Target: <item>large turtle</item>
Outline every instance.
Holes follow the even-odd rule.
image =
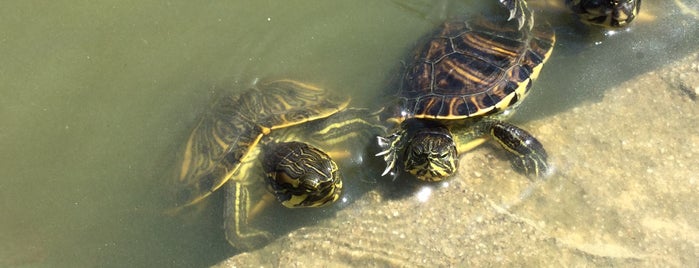
[[[344,111],[350,99],[333,96],[325,90],[309,84],[291,80],[278,80],[258,84],[239,95],[226,95],[216,101],[209,113],[204,116],[192,132],[186,144],[182,158],[181,171],[176,184],[176,200],[175,213],[197,203],[221,187],[225,189],[224,224],[226,238],[231,245],[242,250],[257,248],[269,242],[274,237],[269,231],[258,228],[250,220],[270,205],[273,195],[284,206],[290,208],[326,206],[337,200],[343,188],[338,166],[328,154],[318,147],[325,149],[346,139],[366,134],[364,141],[379,133],[367,134],[370,128],[352,127],[365,121],[352,120],[358,112],[353,109]],[[304,126],[292,127],[300,124]]]
[[[394,131],[386,137],[378,136],[379,146],[383,148],[382,155],[387,164],[384,174],[402,169],[425,181],[438,181],[450,176],[457,170],[457,156],[492,137],[511,155],[513,167],[528,175],[541,176],[548,171],[547,155],[541,143],[525,130],[504,121],[528,94],[534,79],[538,76],[542,66],[551,53],[555,40],[554,32],[548,24],[536,21],[529,9],[524,9],[525,14],[524,27],[520,27],[518,23],[495,17],[481,17],[472,20],[447,22],[427,36],[427,40],[417,47],[406,67],[396,92],[390,96],[398,102],[388,106],[384,117],[395,124]]]
[[[624,27],[628,25],[637,17],[641,6],[641,0],[564,0],[565,4],[573,13],[577,14],[582,22],[588,24],[611,28],[615,28]],[[524,24],[525,16],[527,9],[527,2],[524,0],[497,0],[510,11],[510,16],[508,20],[514,19],[518,21],[520,27]],[[545,0],[550,1],[563,2],[563,0]]]

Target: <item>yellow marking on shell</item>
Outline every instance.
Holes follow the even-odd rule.
[[[294,80],[286,79],[279,79],[281,80],[276,80],[273,82],[284,82],[297,85],[297,86],[302,87],[305,89],[308,89],[316,91],[325,91],[325,89],[321,88],[318,87],[312,84],[310,84]]]
[[[293,106],[286,101],[285,101],[284,97],[283,97],[279,95],[274,95],[276,96],[272,96],[276,99],[276,103],[282,104],[281,105],[285,108],[281,110],[288,110],[293,108]]]
[[[465,69],[458,66],[458,64],[453,61],[446,61],[447,65],[451,68],[451,71],[454,71],[463,77],[466,77],[467,80],[475,82],[482,82],[481,78],[474,75],[470,72],[469,72]]]
[[[438,116],[430,114],[416,114],[412,117],[414,118],[425,119],[461,119],[471,117],[473,116],[473,114],[470,116],[465,115],[451,116]]]
[[[473,46],[478,48],[478,50],[485,51],[490,51],[490,52],[494,51],[504,55],[512,58],[517,57],[521,54],[517,51],[509,50],[503,47],[498,43],[493,40],[487,39],[479,35],[470,35],[466,38],[471,42],[469,44]]]
[[[362,134],[360,133],[348,133],[341,136],[334,138],[323,138],[322,143],[328,146],[332,146],[334,145],[343,143],[349,140],[354,140],[358,137],[362,136]]]
[[[502,110],[507,108],[515,94],[519,95],[519,102],[521,102],[528,94],[526,87],[530,80],[534,80],[537,79],[544,65],[549,58],[553,50],[555,43],[555,35],[551,40],[552,44],[550,49],[543,55],[541,63],[533,67],[529,78],[521,82],[518,82],[518,86],[514,92],[504,97],[497,103],[491,107],[478,107],[477,111],[473,113],[460,115],[456,114],[452,114],[450,109],[449,115],[445,116],[434,115],[426,113],[415,115],[415,118],[458,119],[480,116],[489,112],[495,108]],[[453,62],[448,61],[449,66],[458,73],[463,76],[472,81],[480,81],[483,80],[473,75],[462,68],[455,66]],[[470,103],[479,103],[475,96],[470,97]],[[512,53],[513,57],[518,55],[511,51],[502,49],[501,53]],[[434,99],[424,105],[427,107],[433,105]],[[450,102],[450,107],[453,107],[456,98]],[[498,50],[499,48],[495,46],[490,49]]]
[[[332,124],[316,132],[319,135],[326,135],[332,131],[337,131],[335,130],[341,129],[349,125],[354,124],[367,124],[365,120],[359,118],[355,118],[353,119],[345,120],[345,121]]]
[[[192,146],[194,133],[192,133],[189,138],[185,147],[185,152],[184,152],[181,170],[179,178],[180,181],[183,181],[185,177],[189,171],[190,167],[190,164],[192,160]]]
[[[427,103],[422,106],[427,107],[432,107],[434,104],[436,100],[436,98],[431,98]]]
[[[244,153],[244,157],[240,159],[240,164],[236,165],[236,169],[228,170],[226,174],[227,174],[226,177],[222,183],[217,188],[221,186],[226,181],[228,181],[233,174],[239,173],[239,171],[243,171],[240,168],[246,164],[251,162],[253,158],[257,158],[257,154],[259,154],[259,147],[257,150],[255,146],[248,146]],[[258,144],[261,139],[264,135],[257,135],[253,142],[250,144]],[[253,150],[255,150],[255,153],[253,153]]]
[[[543,65],[547,62],[551,55],[556,42],[556,38],[554,35],[551,39],[551,46],[544,56],[541,63],[534,67],[530,76],[530,79],[534,80],[537,79],[540,72],[543,67]]]
[[[510,106],[511,101],[515,94],[519,96],[519,103],[528,93],[526,90],[526,86],[529,80],[526,80],[518,84],[518,88],[514,92],[503,97],[501,101],[492,106],[486,107],[477,107],[478,109],[474,112],[470,114],[451,114],[444,116],[428,114],[418,114],[414,115],[414,118],[444,119],[460,119],[471,118],[481,116],[490,112],[494,109],[504,110]],[[478,102],[475,96],[470,98],[469,103],[478,103]],[[539,68],[535,68],[537,73],[540,69],[540,66]]]
[[[192,161],[193,153],[192,154],[193,148],[193,141],[198,133],[197,130],[201,127],[202,121],[199,121],[195,127],[194,130],[190,135],[185,146],[179,180],[183,182],[190,169],[190,165]]]
[[[215,130],[212,130],[211,136],[213,136],[214,140],[218,145],[220,147],[225,151],[229,146],[229,144],[225,141],[220,138],[219,135],[217,135]]]
[[[351,101],[351,98],[347,98],[347,100],[339,104],[338,107],[326,110],[326,111],[318,113],[317,115],[307,117],[302,120],[296,121],[285,121],[285,123],[277,126],[272,126],[268,128],[271,133],[271,129],[272,130],[290,127],[294,126],[308,122],[329,117],[329,116],[334,114],[347,108],[347,107]]]
[[[448,113],[448,117],[452,118],[456,116],[458,116],[458,114],[453,114],[455,103],[461,99],[459,98],[452,98],[449,102],[448,109],[449,109]]]
[[[356,140],[364,135],[363,129],[382,127],[382,126],[375,125],[360,118],[353,118],[346,120],[331,124],[317,131],[314,131],[313,136],[317,140],[325,146],[332,146],[349,141]],[[308,137],[301,137],[302,139]],[[352,131],[357,130],[359,131]]]
[[[518,97],[518,101],[517,106],[528,94],[527,85],[537,79],[544,65],[551,55],[552,54],[556,39],[554,35],[551,40],[552,45],[542,58],[542,62],[532,68],[532,71],[528,79],[518,83],[518,87],[513,91],[515,92],[506,96],[499,102],[493,106],[502,111],[506,109],[510,104],[512,99],[516,94]],[[484,110],[482,113],[480,109],[475,115],[471,115],[472,117],[491,110]]]
[[[519,54],[515,51],[508,50],[502,47],[498,46],[492,42],[489,43],[491,43],[489,48],[492,50],[508,56],[513,57],[517,57],[518,55]]]
[[[514,91],[513,93],[507,95],[499,102],[494,105],[494,107],[501,111],[503,111],[508,108],[512,101],[512,100],[516,94],[518,97],[518,103],[514,104],[516,106],[526,97],[528,93],[526,88],[531,78],[529,78],[518,84],[518,86]]]
[[[225,176],[219,183],[214,185],[211,189],[205,189],[208,191],[205,193],[200,195],[193,199],[189,202],[180,207],[186,207],[195,204],[200,201],[207,197],[212,193],[218,189],[227,182],[229,181],[232,176],[238,172],[241,168],[249,160],[245,160],[251,157],[250,153],[254,146],[249,146],[247,150],[244,152],[245,158],[241,159],[239,164],[235,166],[235,168],[231,170],[226,170]],[[254,140],[252,144],[257,144],[262,137],[262,135],[258,135],[256,139]]]

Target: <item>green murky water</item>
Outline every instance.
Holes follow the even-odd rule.
[[[0,13],[0,125],[0,266],[180,266],[187,267],[213,264],[234,253],[221,236],[220,215],[213,211],[185,229],[179,221],[161,214],[166,192],[161,183],[169,177],[182,142],[216,90],[249,84],[257,78],[293,77],[352,94],[357,103],[371,103],[413,42],[443,18],[483,7],[467,2],[434,3],[417,1],[234,1],[209,4],[178,2],[109,1],[95,2],[56,1],[52,2],[18,1],[5,3]],[[610,86],[668,63],[699,47],[699,28],[695,19],[678,11],[672,2],[646,3],[643,8],[653,12],[654,20],[612,36],[582,28],[568,17],[549,13],[560,40],[533,94],[520,111],[518,120],[526,120],[569,109],[582,102],[596,100]]]

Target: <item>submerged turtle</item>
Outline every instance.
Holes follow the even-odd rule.
[[[352,123],[362,123],[347,119],[346,110],[341,116],[336,114],[346,108],[350,99],[330,96],[325,90],[306,83],[289,80],[278,80],[259,84],[240,95],[228,95],[219,99],[193,130],[185,147],[176,192],[176,211],[199,202],[221,187],[225,189],[224,224],[226,238],[231,245],[239,249],[246,250],[262,246],[272,239],[271,233],[256,227],[248,220],[267,207],[272,193],[280,203],[289,208],[325,206],[338,200],[343,188],[337,165],[326,152],[309,143],[322,147],[339,143],[344,139],[362,134],[352,127]],[[303,127],[290,128],[303,123]],[[367,134],[366,139],[377,134]]]
[[[516,23],[497,18],[479,18],[472,20],[447,22],[433,32],[416,50],[407,65],[396,94],[391,97],[398,101],[386,109],[385,116],[388,121],[396,124],[395,130],[386,137],[378,137],[379,146],[384,150],[377,155],[383,156],[387,166],[383,175],[401,168],[422,180],[437,181],[453,175],[457,168],[457,156],[492,137],[510,154],[513,166],[519,171],[528,175],[541,176],[548,172],[547,155],[541,143],[526,131],[504,121],[528,94],[534,80],[552,51],[555,40],[554,32],[547,23],[535,23],[532,13],[525,9],[525,27],[521,27]]]
[[[617,28],[626,26],[634,20],[640,11],[641,4],[641,0],[565,0],[565,4],[571,11],[579,16],[582,22],[589,24],[605,27]],[[527,9],[527,2],[524,0],[497,0],[502,4],[510,11],[510,15],[509,19],[516,19],[519,23],[520,27],[522,26],[525,18],[524,14]],[[560,2],[563,0],[546,0],[549,1],[556,1]]]

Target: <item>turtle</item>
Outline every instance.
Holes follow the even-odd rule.
[[[351,127],[356,123],[361,124],[362,120],[350,120],[359,113],[358,109],[347,109],[350,98],[331,94],[325,89],[299,81],[282,79],[268,82],[259,82],[239,95],[226,94],[216,100],[208,113],[203,116],[191,133],[184,148],[174,189],[175,203],[172,213],[177,213],[198,203],[220,188],[224,189],[224,225],[226,240],[234,247],[241,250],[249,250],[263,246],[274,238],[271,232],[257,227],[250,220],[274,202],[274,197],[286,208],[322,207],[334,203],[340,196],[343,190],[342,178],[338,165],[330,155],[323,149],[353,137],[361,136],[360,128]],[[367,134],[365,141],[372,136]]]
[[[618,28],[628,26],[639,14],[642,0],[565,0],[565,5],[575,14],[579,16],[580,20],[584,23],[592,25],[601,26],[607,28]],[[497,0],[509,10],[510,14],[508,20],[516,19],[521,27],[523,25],[525,17],[524,14],[527,9],[527,2],[524,0]],[[554,1],[562,2],[562,0],[547,0]]]
[[[520,27],[518,23],[493,16],[481,16],[465,20],[449,20],[425,37],[426,41],[418,43],[397,84],[388,95],[392,100],[385,108],[381,119],[392,129],[386,136],[377,136],[378,144],[382,151],[376,156],[382,156],[387,166],[382,175],[391,173],[396,177],[401,169],[424,181],[440,181],[456,173],[458,163],[457,156],[492,138],[508,152],[513,166],[516,170],[530,177],[544,177],[549,171],[546,152],[542,144],[530,133],[512,124],[505,122],[528,94],[543,65],[551,54],[555,41],[555,34],[548,23],[536,21],[529,10],[525,9],[525,27]]]

